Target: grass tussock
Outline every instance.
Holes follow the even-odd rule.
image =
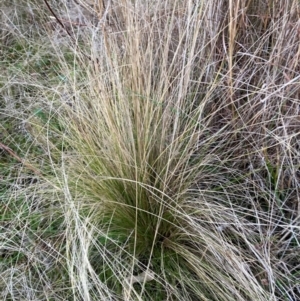
[[[300,299],[300,257],[299,134],[300,130],[299,59],[299,2],[291,0],[277,1],[248,0],[244,1],[128,1],[37,1],[1,1],[1,13],[0,138],[0,283],[2,300],[217,300],[283,300],[295,301]]]

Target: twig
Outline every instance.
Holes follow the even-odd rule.
[[[15,153],[12,149],[5,145],[1,143],[0,144],[0,148],[1,148],[7,152],[13,157],[20,162],[26,167],[32,171],[36,174],[40,176],[42,175],[40,171],[35,168],[31,165],[26,162]]]

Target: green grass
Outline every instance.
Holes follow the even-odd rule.
[[[203,300],[287,300],[295,301],[300,298],[299,149],[299,42],[298,36],[299,2],[291,0],[265,2],[256,0],[218,2],[218,6],[210,1],[110,1],[97,1],[91,6],[85,1],[47,1],[64,27],[54,18],[45,3],[24,0],[1,2],[0,109],[0,280],[1,300],[184,300],[188,301]]]

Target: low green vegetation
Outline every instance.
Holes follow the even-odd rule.
[[[248,0],[244,1],[183,1],[179,0],[65,1],[3,0],[1,4],[0,53],[0,299],[6,301],[19,300],[160,300],[164,301],[229,300],[295,301],[300,299],[300,165],[299,24],[300,2],[291,0],[275,1]]]

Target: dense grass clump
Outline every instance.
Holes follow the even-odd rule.
[[[206,300],[224,301],[233,300],[284,300],[295,301],[300,299],[300,143],[299,3],[292,0],[203,1],[179,0],[65,1],[3,0],[1,4],[0,145],[0,282],[1,300],[183,300],[187,301]]]

